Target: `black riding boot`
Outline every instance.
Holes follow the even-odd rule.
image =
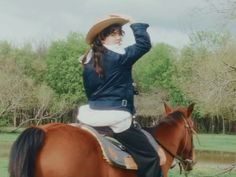
[[[147,138],[143,133],[138,127],[131,126],[129,129],[120,133],[114,133],[114,138],[115,138],[119,141],[125,146],[126,146],[128,152],[131,154],[138,166],[138,170],[137,173],[138,177],[161,177],[162,175],[160,166],[160,162],[159,156],[158,156],[156,151],[149,142]]]

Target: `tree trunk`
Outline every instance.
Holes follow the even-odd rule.
[[[13,126],[16,127],[17,127],[17,118],[16,111],[14,111],[13,117],[14,115],[13,120]]]
[[[232,122],[229,118],[228,120],[228,132],[231,133],[232,132],[232,128],[233,120]]]
[[[236,121],[232,121],[231,124],[232,124],[231,127],[231,132],[236,134]]]
[[[211,133],[213,134],[215,131],[215,126],[214,123],[215,125],[214,118],[214,117],[211,117]]]
[[[222,133],[225,134],[225,120],[223,116],[222,117]]]

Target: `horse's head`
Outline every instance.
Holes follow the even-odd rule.
[[[192,112],[194,108],[194,104],[189,105],[187,108],[179,108],[174,110],[171,108],[165,103],[164,104],[166,116],[168,118],[175,120],[178,128],[179,135],[179,142],[180,142],[178,150],[177,148],[177,153],[175,156],[180,162],[185,171],[191,171],[195,163],[195,154],[193,142],[193,136],[196,132],[194,129],[194,125],[191,116]]]

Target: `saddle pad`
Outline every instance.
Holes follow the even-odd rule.
[[[136,163],[129,153],[125,152],[123,148],[124,146],[116,140],[113,138],[104,136],[100,134],[93,128],[89,126],[85,125],[79,125],[79,127],[89,132],[96,138],[99,143],[102,150],[104,159],[110,164],[111,164],[120,168],[126,169],[137,170],[137,168],[138,168]]]
[[[138,168],[136,163],[132,157],[128,152],[124,151],[126,149],[125,148],[120,142],[115,139],[111,137],[102,135],[103,134],[98,133],[98,131],[92,127],[84,124],[73,123],[69,125],[71,125],[77,127],[79,127],[87,131],[93,135],[97,140],[102,150],[103,156],[106,161],[110,164],[116,166],[120,168],[126,169],[137,170],[137,168]],[[157,152],[160,158],[160,166],[164,165],[166,162],[166,156],[163,150],[157,143],[154,139],[151,134],[150,134],[146,131],[142,129],[141,130],[146,136],[151,144]]]

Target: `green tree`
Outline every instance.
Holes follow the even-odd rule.
[[[64,99],[68,101],[68,104],[76,104],[85,98],[84,93],[82,82],[82,72],[80,64],[78,58],[85,52],[88,47],[84,42],[84,38],[80,34],[74,33],[70,33],[67,38],[68,39],[55,41],[49,46],[47,57],[47,64],[46,81],[48,84],[55,92],[59,97]]]
[[[22,71],[17,65],[15,61],[8,59],[4,59],[6,60],[0,60],[0,117],[2,122],[9,123],[16,125],[16,119],[18,112],[21,112],[21,110],[28,110],[32,109],[34,101],[33,93],[34,87],[33,81],[25,76]]]
[[[235,96],[236,94],[235,89],[236,85],[235,77],[236,79],[235,41],[233,41],[228,33],[202,32],[203,31],[195,33],[191,37],[191,42],[189,46],[183,49],[181,55],[180,59],[177,64],[178,72],[180,77],[176,78],[179,87],[190,99],[194,100],[197,104],[198,112],[201,117],[210,117],[219,119],[220,117],[223,121],[222,124],[223,133],[224,131],[224,119],[235,120]]]
[[[175,61],[177,58],[177,50],[174,48],[166,44],[158,44],[153,47],[151,51],[147,54],[137,63],[135,67],[134,74],[135,82],[137,82],[142,92],[153,94],[154,93],[163,93],[160,99],[168,100],[172,105],[182,104],[186,102],[183,94],[179,88],[174,84],[176,84],[173,76],[176,75]]]
[[[14,60],[18,66],[19,67],[20,67],[23,73],[24,74],[31,78],[36,82],[39,83],[44,81],[44,77],[46,68],[45,58],[47,50],[45,44],[41,44],[37,46],[36,45],[34,50],[31,43],[25,43],[21,46],[15,47],[9,43],[5,41],[2,42],[0,42],[0,56],[2,60]]]

